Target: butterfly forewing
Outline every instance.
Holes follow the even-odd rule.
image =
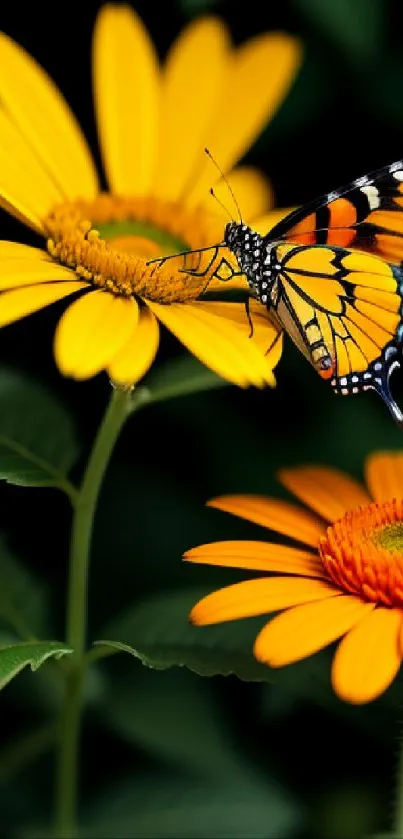
[[[281,239],[307,245],[324,244],[346,247],[351,247],[376,254],[394,264],[400,264],[403,259],[403,161],[398,161],[390,165],[375,171],[334,192],[329,193],[297,210],[281,221],[271,230],[266,239],[272,241]]]

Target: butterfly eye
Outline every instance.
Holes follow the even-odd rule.
[[[234,224],[233,222],[229,222],[228,224],[227,222],[225,229],[224,238],[226,243],[230,244],[233,237]]]

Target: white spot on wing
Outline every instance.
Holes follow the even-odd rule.
[[[363,176],[353,181],[354,185],[358,188],[369,185],[371,182],[368,176]]]
[[[394,178],[399,181],[403,181],[403,169],[399,169],[394,172],[393,175]]]
[[[367,196],[369,206],[372,211],[378,208],[380,204],[380,199],[379,192],[376,186],[372,185],[368,185],[366,186],[362,186],[360,191]]]

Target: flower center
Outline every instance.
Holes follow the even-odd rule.
[[[114,294],[127,297],[135,295],[161,303],[185,302],[197,299],[203,293],[214,270],[209,264],[211,255],[205,257],[206,271],[203,271],[203,255],[186,255],[186,270],[197,270],[197,276],[184,272],[184,256],[163,263],[157,262],[147,264],[148,260],[183,251],[204,248],[222,240],[222,225],[219,218],[200,208],[188,209],[178,204],[153,198],[130,198],[102,193],[93,201],[78,200],[55,206],[44,220],[48,251],[52,257],[75,271],[79,277]]]
[[[324,567],[331,578],[337,585],[366,599],[388,606],[403,606],[403,500],[395,500],[381,504],[376,502],[346,513],[342,518],[327,528],[326,535],[320,540],[319,551]]]

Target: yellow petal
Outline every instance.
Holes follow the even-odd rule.
[[[343,635],[369,612],[374,609],[375,604],[364,602],[355,596],[342,594],[341,596],[297,606],[275,617],[265,626],[256,639],[254,647],[254,655],[260,661],[272,667],[280,667],[302,659],[325,647]]]
[[[229,171],[254,142],[278,109],[294,79],[301,60],[301,50],[299,42],[291,36],[281,33],[265,33],[254,38],[234,51],[232,63],[228,67],[227,79],[222,91],[220,100],[205,136],[205,144],[210,150],[224,172]],[[210,160],[206,159],[194,174],[194,179],[186,200],[189,205],[194,205],[204,198],[210,186],[220,179]]]
[[[153,188],[153,193],[166,200],[178,200],[186,187],[194,166],[203,164],[206,132],[222,90],[229,53],[229,38],[224,22],[212,17],[205,17],[196,20],[187,26],[170,48],[162,77],[162,90],[159,150]]]
[[[241,517],[311,546],[317,548],[320,539],[325,533],[325,526],[306,511],[290,503],[260,496],[244,495],[228,495],[212,499],[207,505]]]
[[[327,521],[334,522],[348,510],[370,503],[370,498],[362,485],[349,476],[336,469],[319,466],[309,466],[290,469],[280,469],[277,477],[286,488],[304,502]]]
[[[201,203],[208,211],[213,212],[221,217],[224,225],[229,221],[229,215],[239,220],[240,213],[242,219],[248,221],[257,217],[268,211],[274,201],[273,191],[270,183],[263,173],[254,167],[246,166],[239,166],[217,183],[214,189],[214,196],[208,193]]]
[[[0,149],[0,207],[15,217],[24,224],[30,227],[39,234],[43,234],[44,230],[42,220],[40,215],[32,209],[33,198],[25,191],[21,185],[21,178],[20,173],[17,168],[9,159],[4,156]]]
[[[277,224],[289,215],[296,207],[290,208],[278,208],[271,210],[263,215],[251,219],[250,223],[254,230],[264,236],[268,234],[272,229]]]
[[[241,541],[223,541],[206,544],[193,548],[186,552],[183,558],[187,561],[204,564],[242,568],[254,570],[292,574],[313,577],[326,578],[326,573],[319,558],[310,552],[278,544],[243,540]]]
[[[132,333],[138,317],[138,305],[133,299],[116,297],[102,290],[96,290],[72,303],[60,320],[55,334],[54,349],[56,361],[60,370],[64,375],[83,380],[95,375],[107,366]]]
[[[98,190],[96,173],[90,153],[76,119],[56,86],[46,73],[29,54],[4,34],[0,32],[0,63],[2,70],[0,77],[0,100],[5,111],[32,149],[45,171],[49,173],[65,196],[72,198],[82,197],[91,198],[95,196]],[[29,185],[27,185],[27,199],[29,199]]]
[[[205,304],[211,313],[234,323],[241,329],[246,339],[253,342],[259,349],[266,360],[269,370],[273,370],[280,360],[283,346],[283,336],[278,327],[271,319],[267,309],[256,301],[250,299],[249,310],[252,327],[251,335],[251,326],[247,317],[244,304],[237,304],[224,302],[209,302]]]
[[[343,700],[356,704],[366,703],[380,696],[388,687],[398,672],[402,658],[398,641],[402,623],[402,612],[398,609],[378,607],[358,623],[341,641],[334,657],[332,668],[332,683],[335,691]]]
[[[26,259],[30,260],[35,259],[42,261],[49,262],[55,264],[48,252],[40,248],[24,245],[18,242],[4,240],[0,240],[0,260],[5,259]]]
[[[45,285],[36,285],[25,288],[14,289],[10,291],[2,293],[0,297],[0,327],[16,321],[57,301],[81,289],[88,287],[87,283],[79,281],[65,282],[49,283]]]
[[[45,217],[51,208],[64,200],[64,196],[38,158],[31,145],[21,133],[4,110],[0,110],[0,192],[5,192],[20,206],[25,205],[35,219]]]
[[[148,305],[161,322],[203,363],[220,376],[241,387],[252,385],[263,387],[266,383],[274,385],[274,377],[267,361],[254,342],[249,340],[244,331],[228,317],[220,317],[213,313],[215,304],[198,302],[194,303],[163,305],[148,301]],[[230,306],[236,306],[239,304],[224,304]]]
[[[158,322],[150,310],[145,307],[140,310],[139,320],[136,325],[131,336],[109,363],[107,370],[111,380],[117,385],[128,386],[135,384],[142,378],[151,366],[157,353],[159,342],[159,329]]]
[[[295,605],[316,600],[328,599],[338,595],[339,591],[324,581],[301,578],[284,577],[264,578],[249,580],[223,588],[205,597],[196,604],[191,611],[189,618],[192,623],[198,625],[206,625],[269,613]]]
[[[160,84],[160,74],[156,52],[147,31],[139,17],[129,6],[108,4],[101,9],[96,22],[93,46],[93,75],[95,105],[101,149],[106,173],[112,191],[125,195],[144,195],[150,190],[154,170],[157,139]]]
[[[73,271],[57,263],[35,258],[28,259],[6,258],[2,259],[0,255],[0,289],[1,291],[28,285],[34,285],[40,283],[59,281],[70,281],[74,279],[75,275]]]
[[[366,459],[365,468],[365,479],[369,490],[373,499],[379,502],[391,500],[395,498],[399,499],[403,497],[403,453],[399,451],[384,452],[380,451],[372,454]]]

